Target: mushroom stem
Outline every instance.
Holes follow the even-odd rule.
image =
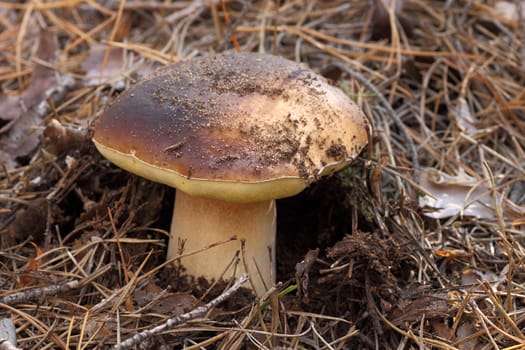
[[[249,274],[257,295],[262,296],[267,289],[273,285],[275,273],[275,247],[276,213],[274,200],[251,203],[234,203],[200,197],[191,196],[181,191],[177,191],[171,228],[171,236],[168,251],[168,259],[182,252],[187,253],[212,246],[202,252],[181,258],[181,262],[188,274],[195,276],[203,276],[208,279],[218,279],[222,276],[225,280],[245,272]],[[245,261],[227,269],[237,252],[241,250],[241,240],[245,240],[244,257]],[[213,247],[215,243],[226,241],[234,235],[238,238]]]

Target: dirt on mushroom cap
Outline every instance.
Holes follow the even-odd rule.
[[[124,155],[131,155],[140,161],[157,168],[163,168],[187,178],[230,182],[257,183],[283,178],[298,178],[308,184],[332,167],[337,168],[351,161],[367,143],[367,121],[360,109],[342,91],[329,85],[325,79],[299,64],[271,55],[247,53],[246,54],[214,55],[184,61],[158,70],[153,76],[124,92],[98,120],[95,128],[94,141]]]

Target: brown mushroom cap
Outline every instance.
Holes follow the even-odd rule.
[[[265,54],[244,53],[225,55],[213,55],[180,62],[160,69],[151,77],[135,85],[123,93],[102,115],[96,122],[93,141],[103,155],[118,166],[151,180],[169,185],[192,195],[239,202],[250,202],[291,196],[299,192],[319,177],[342,168],[355,158],[367,142],[367,120],[357,105],[340,90],[328,84],[325,79],[299,64],[279,57]]]

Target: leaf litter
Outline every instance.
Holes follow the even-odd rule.
[[[39,33],[38,48],[35,55],[36,65],[33,71],[29,86],[18,95],[0,94],[0,108],[1,112],[0,119],[9,122],[0,129],[0,143],[3,147],[0,151],[0,158],[8,170],[15,169],[16,157],[24,157],[31,153],[38,145],[42,130],[45,116],[51,111],[55,102],[62,99],[73,83],[71,78],[67,76],[57,79],[57,75],[52,67],[58,55],[57,39],[53,33],[41,29]]]
[[[451,176],[432,168],[424,168],[420,175],[419,185],[425,190],[426,194],[420,198],[419,203],[420,207],[425,210],[424,214],[429,217],[437,219],[448,218],[454,216],[464,216],[495,221],[498,214],[496,210],[497,203],[501,203],[504,217],[514,220],[525,216],[525,208],[518,206],[507,199],[504,200],[509,204],[502,203],[502,198],[500,194],[494,194],[483,182],[460,171],[458,175]]]
[[[81,69],[85,70],[84,77],[84,82],[85,86],[97,86],[110,83],[116,90],[122,90],[124,82],[122,75],[125,71],[126,65],[125,58],[126,52],[121,48],[114,48],[103,45],[92,45],[89,49],[89,53],[85,59],[81,62]]]
[[[454,349],[517,348],[525,346],[523,303],[524,286],[525,126],[525,27],[522,2],[496,1],[297,1],[94,2],[0,2],[1,49],[0,136],[0,262],[0,316],[16,326],[16,338],[8,342],[21,348],[108,348],[118,345],[144,348],[231,349],[374,349],[429,348]],[[375,126],[370,145],[350,169],[317,184],[295,197],[280,201],[278,219],[277,283],[260,302],[234,281],[216,283],[184,275],[184,258],[167,263],[165,255],[174,191],[120,171],[98,155],[89,140],[91,123],[120,91],[159,66],[212,52],[236,51],[265,51],[297,60],[326,75],[360,104]]]

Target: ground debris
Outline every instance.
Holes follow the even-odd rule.
[[[427,320],[438,319],[445,319],[454,315],[453,308],[453,303],[457,301],[457,293],[451,293],[444,291],[437,292],[426,286],[413,286],[402,291],[396,304],[390,313],[389,317],[392,323],[399,326],[407,322],[410,323],[418,321],[423,318]]]
[[[309,275],[315,263],[319,253],[319,249],[314,249],[308,251],[303,260],[296,264],[295,269],[296,270],[295,275],[298,291],[298,296],[301,300],[302,297],[306,303],[308,300],[308,293]]]
[[[21,303],[33,301],[38,299],[42,297],[47,297],[59,294],[60,293],[64,293],[73,289],[78,288],[80,284],[79,281],[70,281],[59,284],[43,287],[28,289],[8,295],[0,296],[0,303],[8,305],[15,305]]]
[[[7,169],[11,170],[15,169],[15,161],[17,157],[26,157],[38,146],[41,133],[41,126],[45,117],[52,109],[54,104],[62,100],[67,92],[71,89],[74,83],[73,79],[66,75],[62,76],[53,70],[52,66],[59,53],[56,35],[50,31],[40,30],[39,35],[38,48],[34,58],[38,62],[34,67],[30,85],[26,88],[18,87],[24,91],[16,95],[0,93],[0,119],[9,122],[0,129],[0,160],[6,164]]]
[[[150,281],[142,287],[136,289],[133,295],[133,299],[137,306],[143,310],[159,314],[169,314],[177,316],[189,311],[197,306],[203,305],[202,303],[191,294],[178,292],[179,293],[172,293],[162,289],[153,282]]]
[[[89,49],[89,53],[85,59],[81,64],[81,67],[84,71],[84,82],[85,86],[97,86],[105,84],[109,84],[121,91],[125,84],[122,76],[126,68],[126,52],[121,48],[113,48],[103,45],[92,45]]]
[[[354,273],[362,269],[371,275],[372,280],[380,284],[387,284],[396,285],[396,279],[392,274],[392,269],[398,269],[400,262],[400,250],[391,239],[380,239],[377,234],[362,232],[357,232],[351,235],[347,235],[339,242],[327,250],[327,256],[332,259],[337,260],[337,264],[334,268],[343,263],[352,261],[353,270],[348,272],[355,277]]]
[[[419,183],[426,193],[425,195],[420,197],[419,204],[424,211],[425,215],[434,218],[446,218],[454,216],[467,217],[472,217],[480,219],[495,220],[497,217],[497,206],[501,206],[502,215],[512,220],[525,216],[525,207],[521,207],[512,202],[509,198],[504,198],[494,189],[495,194],[479,179],[467,175],[461,170],[458,175],[453,176],[449,175],[432,168],[425,168],[420,174]]]
[[[45,198],[37,198],[28,205],[27,208],[21,209],[16,212],[14,220],[8,228],[9,235],[6,239],[5,244],[13,243],[19,241],[23,241],[29,238],[30,239],[36,241],[42,241],[47,225],[48,213],[49,209],[48,202]]]
[[[42,143],[43,149],[52,154],[58,156],[62,154],[63,152],[78,149],[88,143],[88,130],[68,125],[65,126],[56,119],[52,119],[46,126],[43,133],[43,139]]]
[[[23,113],[47,98],[46,91],[54,86],[57,82],[54,70],[50,67],[56,59],[59,53],[56,35],[52,32],[43,29],[39,31],[37,41],[37,50],[34,56],[40,61],[46,64],[36,64],[32,74],[31,81],[26,88],[20,86],[19,88],[22,92],[18,94],[9,94],[4,92],[0,93],[0,106],[1,110],[0,119],[6,121],[15,120],[21,117]]]

